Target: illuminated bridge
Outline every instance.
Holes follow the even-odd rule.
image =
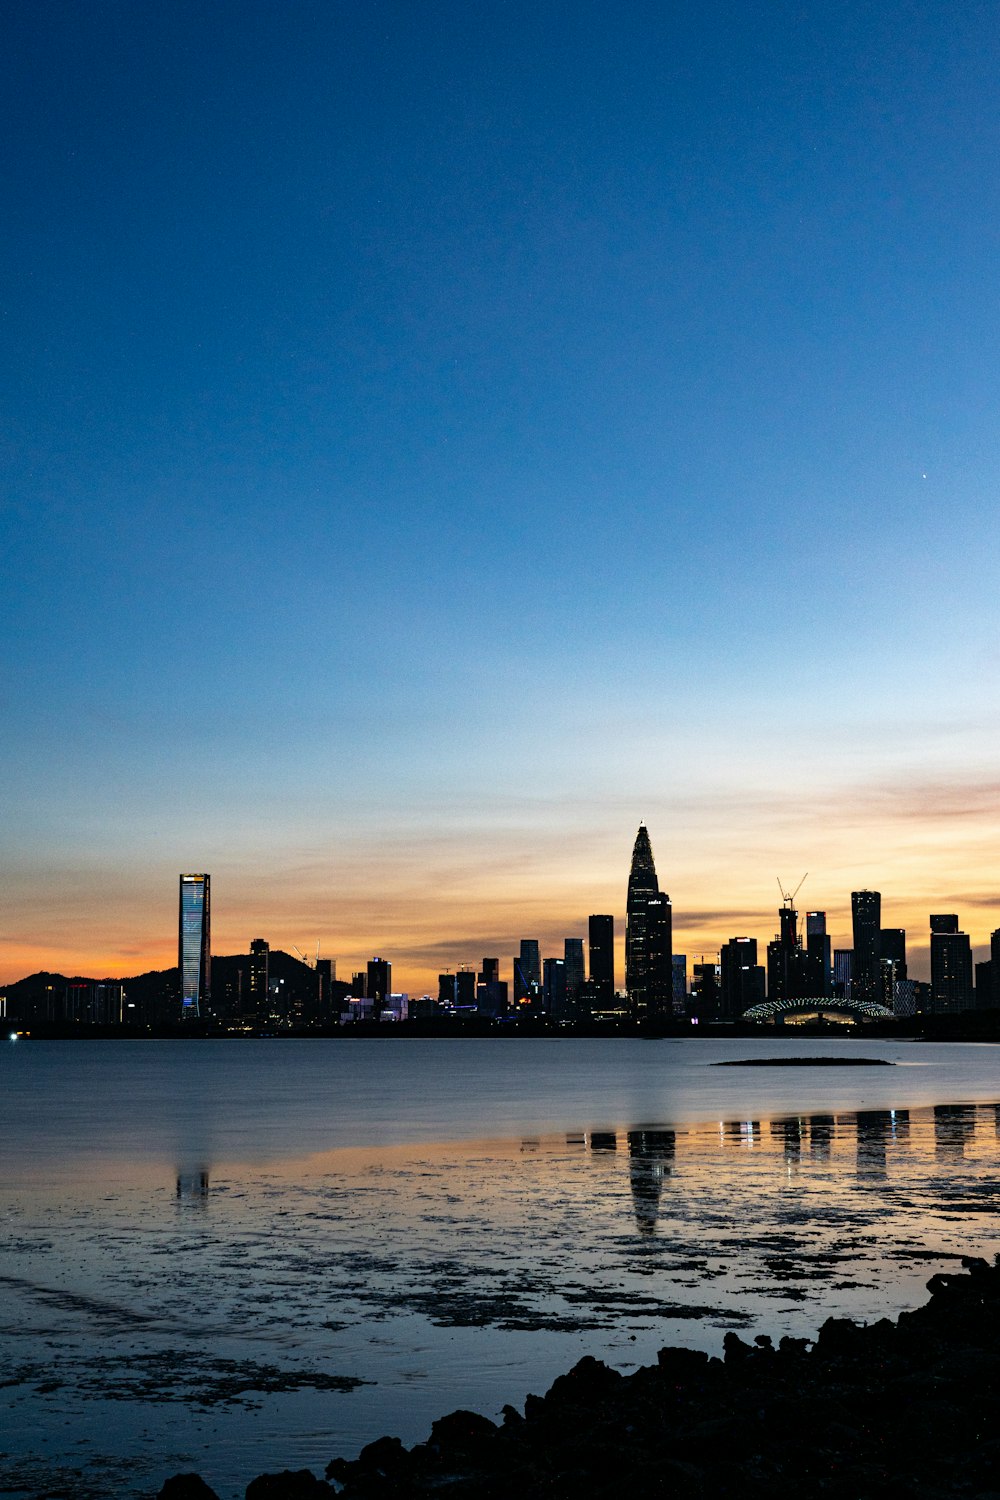
[[[849,1024],[861,1021],[881,1021],[894,1019],[893,1011],[874,1001],[833,999],[829,997],[809,997],[770,1000],[753,1006],[743,1013],[742,1021],[767,1023],[799,1016],[804,1017],[817,1015],[822,1018],[840,1019]]]

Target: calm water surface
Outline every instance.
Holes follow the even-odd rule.
[[[871,1318],[920,1302],[927,1277],[960,1253],[995,1253],[1000,1181],[1000,1048],[778,1040],[755,1042],[424,1040],[5,1044],[0,1051],[0,1334],[5,1401],[0,1416],[0,1490],[25,1496],[152,1496],[168,1473],[195,1467],[229,1500],[260,1470],[322,1466],[387,1430],[414,1442],[437,1416],[461,1403],[490,1413],[549,1383],[585,1351],[629,1369],[669,1342],[720,1350],[725,1331],[811,1334],[829,1312]],[[897,1067],[850,1070],[713,1068],[713,1061],[756,1056],[859,1053],[895,1061]]]

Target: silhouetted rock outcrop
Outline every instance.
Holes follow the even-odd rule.
[[[996,1264],[966,1259],[965,1274],[938,1274],[929,1281],[930,1301],[914,1311],[866,1326],[831,1317],[813,1341],[726,1338],[724,1360],[686,1349],[663,1349],[656,1363],[625,1376],[589,1356],[556,1381],[545,1397],[528,1396],[523,1414],[508,1405],[500,1425],[464,1410],[435,1421],[427,1441],[408,1450],[394,1437],[373,1441],[355,1460],[333,1459],[326,1471],[344,1500],[394,1500],[431,1495],[448,1500],[616,1500],[625,1493],[632,1500],[802,1500],[803,1496],[846,1500],[1000,1500],[1000,1256]],[[305,1473],[255,1479],[246,1492],[247,1500],[310,1500],[333,1489]],[[271,1485],[309,1480],[314,1488],[262,1488]],[[186,1493],[166,1493],[162,1500],[189,1500]]]

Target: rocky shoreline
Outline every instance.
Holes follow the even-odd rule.
[[[391,1436],[370,1443],[355,1460],[333,1459],[323,1481],[308,1471],[261,1475],[248,1485],[245,1500],[317,1500],[337,1494],[347,1500],[394,1500],[431,1495],[454,1500],[564,1500],[675,1497],[679,1500],[796,1500],[814,1496],[843,1500],[1000,1500],[1000,1255],[994,1263],[966,1258],[964,1273],[934,1275],[928,1283],[930,1300],[918,1309],[867,1326],[831,1317],[812,1341],[784,1337],[776,1348],[765,1335],[748,1344],[733,1333],[726,1334],[723,1359],[682,1348],[661,1349],[657,1362],[626,1376],[588,1356],[555,1382],[545,1397],[528,1396],[523,1413],[506,1406],[502,1424],[459,1410],[434,1422],[428,1441],[408,1449]],[[215,1492],[196,1475],[176,1475],[164,1484],[157,1500],[211,1500]]]

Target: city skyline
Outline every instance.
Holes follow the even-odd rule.
[[[356,965],[389,951],[415,988],[534,932],[550,954],[594,912],[623,914],[623,829],[653,829],[679,951],[711,954],[734,933],[770,937],[777,875],[827,911],[834,947],[849,946],[851,889],[881,889],[892,922],[922,937],[928,910],[959,910],[977,938],[995,924],[1000,807],[995,501],[997,491],[996,94],[1000,38],[987,10],[929,5],[739,8],[527,4],[328,6],[74,6],[11,0],[4,57],[2,402],[6,415],[2,508],[5,816],[0,983],[42,967],[115,975],[172,961],[176,871],[213,871],[216,948],[236,952],[257,933]]]
[[[891,929],[881,927],[883,893],[865,888],[852,890],[839,908],[846,932],[830,924],[830,913],[839,911],[835,902],[817,911],[814,901],[800,900],[797,905],[779,880],[775,883],[781,900],[771,908],[769,933],[767,920],[746,936],[764,952],[770,931],[775,939],[785,931],[785,919],[792,911],[801,921],[802,958],[820,973],[824,955],[832,975],[832,960],[845,950],[857,969],[859,910],[871,910],[873,916],[864,919],[864,946],[888,938],[894,949],[881,955],[900,959],[903,974],[927,982],[933,975],[933,941],[935,932],[961,933],[963,940],[980,930],[980,923],[967,921],[964,912],[943,917],[930,910],[919,915],[912,926],[897,921],[904,904],[889,894],[888,905],[894,924]],[[516,969],[520,962],[525,986],[533,980],[540,987],[543,960],[565,959],[569,944],[578,942],[585,953],[595,935],[605,935],[596,925],[609,920],[591,911],[579,924],[579,931],[561,930],[550,920],[538,928],[539,937],[498,935],[498,930],[480,939],[478,956],[468,942],[443,936],[431,952],[446,955],[430,969],[420,967],[386,943],[371,945],[369,951],[331,952],[321,936],[315,940],[315,958],[339,965],[341,978],[382,961],[371,956],[379,947],[397,967],[397,991],[432,994],[443,971],[477,970],[492,946],[505,975],[510,964],[512,996],[520,994]],[[180,875],[180,938],[174,937],[174,962],[185,953],[185,916],[191,906],[190,892],[197,892],[189,921],[194,920],[186,943],[191,963],[182,965],[185,1010],[202,992],[213,954],[252,953],[258,945],[308,957],[301,942],[273,938],[274,923],[265,917],[260,925],[272,935],[213,941],[207,918],[211,874]],[[635,838],[624,896],[609,915],[613,928],[613,971],[622,981],[617,987],[621,994],[646,995],[645,958],[641,956],[631,987],[629,981],[629,922],[634,892],[658,894],[659,888],[648,829],[642,824]],[[149,955],[135,954],[140,963],[114,970],[97,967],[37,965],[39,970],[111,979],[129,977],[143,971],[172,968],[172,963],[146,962]],[[714,948],[684,944],[687,978],[692,980],[697,963],[726,962],[725,948],[745,937],[735,929],[726,937],[719,928]],[[657,898],[666,904],[668,949],[670,929],[691,935],[692,922],[704,922],[706,914],[697,912],[687,919],[662,892]],[[863,968],[853,975],[859,998],[876,999],[881,982]],[[985,961],[995,956],[991,940],[997,929],[989,926],[983,938],[971,942],[971,959]],[[661,982],[659,998],[650,1013],[669,1010],[668,983]],[[14,983],[29,971],[0,977],[0,985]],[[233,933],[238,921],[231,915],[221,931]],[[513,944],[520,944],[520,960],[505,956]],[[644,949],[646,934],[640,925],[637,949]],[[814,951],[809,939],[815,932],[819,945]],[[647,1003],[642,997],[638,1007],[644,1015]],[[174,905],[175,934],[179,931]],[[937,908],[950,904],[938,899]],[[417,975],[416,982],[408,982],[409,975]],[[197,999],[190,1012],[197,1015]],[[983,924],[991,920],[984,911]],[[310,954],[314,944],[306,939]]]

